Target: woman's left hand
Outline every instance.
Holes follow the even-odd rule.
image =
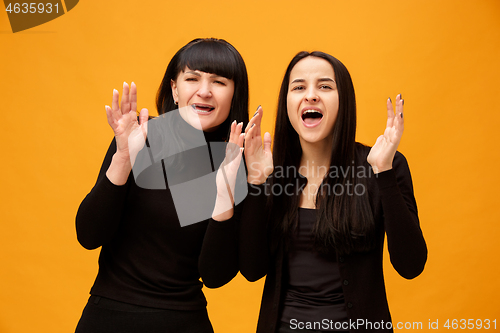
[[[227,145],[225,158],[218,170],[216,178],[217,190],[217,197],[215,207],[212,216],[213,219],[219,221],[223,221],[231,218],[233,214],[234,195],[236,179],[242,156],[244,137],[242,130],[243,123],[236,124],[235,120],[231,126],[231,131],[229,141]]]
[[[396,115],[394,112],[392,102],[389,98],[387,101],[387,125],[384,134],[378,137],[376,143],[371,149],[367,158],[368,163],[371,165],[375,174],[392,169],[392,163],[404,130],[403,107],[404,102],[400,93],[396,98]]]

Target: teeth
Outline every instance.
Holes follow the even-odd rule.
[[[321,113],[319,111],[315,110],[307,110],[302,114],[311,113]]]

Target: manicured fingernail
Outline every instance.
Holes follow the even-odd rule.
[[[403,118],[403,113],[400,113],[401,118]]]
[[[392,101],[390,97],[388,99],[392,104]]]
[[[260,104],[257,108],[257,111],[260,107],[261,109],[261,105]]]
[[[232,124],[233,125],[237,123],[235,119]]]
[[[404,105],[404,100],[402,100],[402,105]]]
[[[244,149],[242,146],[240,149],[240,150],[243,154]]]
[[[116,93],[114,92],[118,93],[118,90],[117,89],[113,89],[113,93]]]
[[[256,116],[258,113],[258,111],[256,111],[253,116],[252,118]]]
[[[251,128],[253,128],[255,125],[256,124],[252,124]]]
[[[105,105],[105,109],[107,110],[111,108],[107,105]]]
[[[399,96],[402,101],[402,94],[400,92]]]

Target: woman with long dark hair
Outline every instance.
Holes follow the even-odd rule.
[[[76,219],[77,240],[87,249],[101,248],[98,275],[90,292],[91,296],[76,329],[77,333],[120,332],[187,332],[213,332],[206,310],[206,301],[202,291],[203,284],[212,288],[220,287],[231,280],[238,271],[238,264],[233,203],[234,184],[226,184],[225,180],[235,178],[232,174],[242,156],[240,150],[226,149],[232,156],[232,160],[225,159],[227,177],[216,169],[225,155],[225,141],[237,147],[243,144],[242,128],[248,121],[248,79],[245,65],[241,56],[231,44],[219,39],[195,39],[180,49],[169,63],[157,96],[158,117],[149,119],[147,110],[143,109],[137,118],[137,89],[134,83],[129,87],[125,82],[120,105],[118,90],[113,92],[112,107],[106,107],[107,117],[115,136],[104,159],[96,184],[80,205]],[[207,180],[202,184],[196,182],[201,179]],[[217,190],[215,184],[217,173]]]
[[[339,60],[323,52],[300,52],[293,58],[286,71],[280,91],[273,149],[271,154],[271,137],[267,132],[262,140],[260,132],[262,109],[250,121],[245,134],[245,153],[250,191],[244,205],[241,224],[240,249],[240,271],[251,282],[267,275],[262,300],[257,332],[379,331],[393,331],[385,290],[382,263],[384,238],[386,234],[392,266],[405,278],[411,279],[422,273],[427,257],[427,248],[420,228],[409,168],[405,158],[397,150],[403,131],[403,100],[400,93],[397,97],[395,114],[391,99],[387,101],[388,119],[385,131],[371,148],[355,142],[356,120],[356,108],[354,88],[349,72]],[[265,211],[256,207],[266,207]]]

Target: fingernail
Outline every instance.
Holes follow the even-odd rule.
[[[244,149],[242,146],[240,149],[240,150],[243,154]]]
[[[118,90],[117,89],[113,89],[113,93],[114,92],[118,93]]]
[[[240,122],[238,125],[242,127],[243,126],[243,122]]]
[[[257,111],[260,107],[261,109],[261,105],[260,104],[257,108]]]
[[[404,100],[402,100],[402,105],[404,105]]]
[[[105,105],[105,108],[106,110],[110,108],[108,105]]]
[[[400,92],[399,96],[402,101],[402,94]]]
[[[390,97],[388,99],[392,104],[392,101]]]
[[[233,125],[237,123],[235,119],[232,124]]]
[[[251,128],[253,128],[255,125],[256,124],[252,124]]]
[[[252,118],[256,116],[258,113],[258,111],[256,111],[253,116]]]
[[[400,113],[401,118],[403,118],[403,113]]]

